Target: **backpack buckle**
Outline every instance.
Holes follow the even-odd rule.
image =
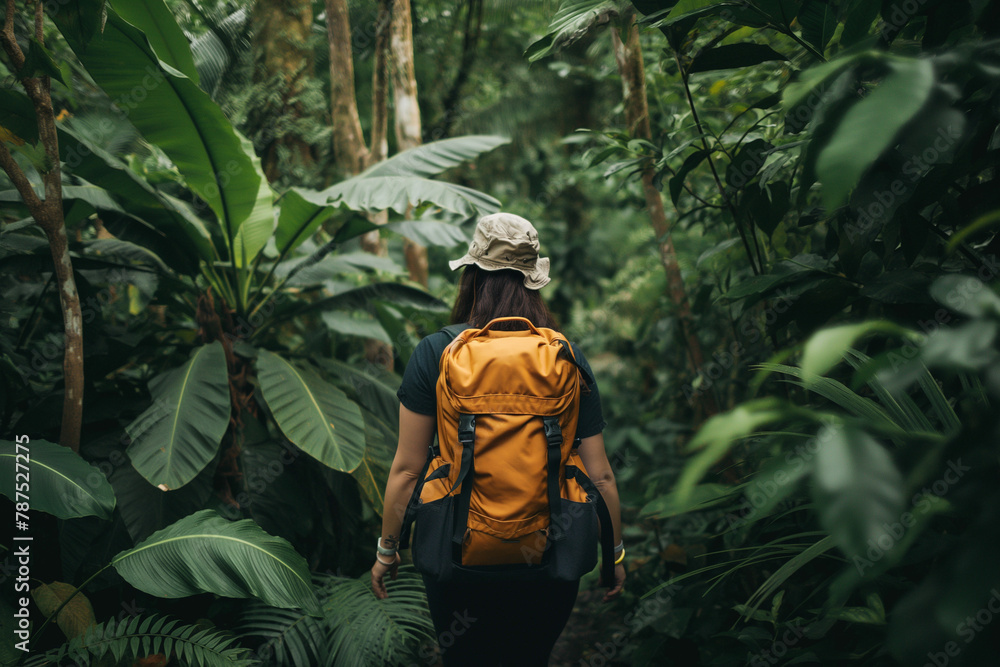
[[[475,434],[475,428],[476,424],[475,415],[467,414],[461,414],[459,417],[458,432],[458,442],[464,446],[474,442]]]
[[[549,446],[558,446],[562,444],[563,440],[561,428],[557,417],[545,417],[543,420],[543,428],[546,439]]]

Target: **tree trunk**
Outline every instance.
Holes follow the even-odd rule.
[[[388,63],[389,63],[393,8],[394,0],[379,0],[374,49],[372,96],[372,119],[371,144],[366,160],[366,167],[384,160],[388,155],[387,131],[388,121]],[[373,231],[362,235],[361,240],[362,248],[372,254],[379,256],[387,256],[387,244],[378,231]],[[368,218],[380,227],[388,221],[388,211],[383,211]],[[375,361],[370,355],[369,360]]]
[[[39,197],[4,142],[0,140],[0,165],[15,186],[35,221],[43,230],[50,246],[64,323],[64,397],[59,442],[78,452],[81,434],[84,388],[82,317],[80,302],[69,252],[63,210],[58,139],[48,77],[21,79],[22,84],[35,109],[40,140],[46,156],[46,167],[41,173],[44,189],[44,199]],[[0,33],[0,42],[15,71],[24,67],[25,57],[14,36],[15,0],[6,0],[4,28]],[[34,39],[44,45],[44,3],[37,2],[34,9]]]
[[[253,5],[252,15],[254,63],[254,83],[280,93],[280,102],[263,109],[255,109],[253,114],[264,122],[269,119],[281,118],[283,127],[308,114],[300,98],[306,83],[313,75],[313,52],[310,45],[313,16],[311,0],[258,0]],[[290,169],[309,169],[313,162],[313,157],[309,144],[304,137],[284,127],[278,129],[263,127],[268,141],[261,152],[262,166],[269,181],[273,182]]]
[[[411,8],[410,0],[396,0],[392,18],[392,29],[391,40],[393,97],[395,106],[394,127],[398,151],[402,151],[418,146],[422,143],[422,129],[414,65]],[[410,279],[426,287],[428,283],[428,261],[426,248],[410,239],[404,239],[404,254]],[[413,209],[408,209],[408,218]]]
[[[349,14],[346,0],[325,0],[330,57],[331,119],[333,130],[333,147],[337,166],[348,175],[356,175],[375,162],[385,159],[388,151],[387,140],[388,64],[393,0],[380,0],[375,40],[375,60],[373,78],[373,120],[370,150],[366,145],[357,108]],[[394,357],[391,346],[376,340],[366,340],[365,347],[368,361],[392,370]],[[388,252],[377,231],[362,235],[361,244],[366,251],[383,257]],[[388,220],[386,211],[368,217],[378,225]]]
[[[325,0],[329,53],[332,140],[335,164],[348,175],[357,174],[364,170],[368,157],[368,150],[366,146],[357,109],[350,24],[347,0]]]
[[[701,347],[693,326],[691,309],[671,236],[671,230],[667,220],[661,194],[653,184],[654,170],[650,164],[642,170],[642,183],[651,223],[657,238],[661,263],[665,270],[668,286],[668,297],[676,309],[691,366],[696,376],[703,367],[704,359]],[[634,12],[622,17],[627,40],[623,43],[616,29],[611,30],[616,61],[622,81],[626,122],[631,136],[648,140],[652,138],[650,126],[643,60]],[[705,417],[719,412],[710,390],[699,394],[699,403]]]

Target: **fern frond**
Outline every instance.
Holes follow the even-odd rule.
[[[328,595],[323,604],[331,630],[326,666],[334,667],[357,667],[407,664],[415,657],[417,648],[423,640],[434,639],[434,629],[427,608],[427,602],[422,581],[414,572],[401,570],[396,582],[387,582],[388,599],[378,601],[372,591],[368,573],[357,579],[330,577],[324,588]]]
[[[324,665],[358,667],[410,664],[421,641],[434,638],[434,629],[429,615],[422,581],[411,568],[402,568],[396,581],[387,582],[388,600],[378,600],[371,591],[368,573],[357,579],[316,575],[317,595],[321,602],[323,618],[317,619],[295,610],[273,608],[259,602],[251,602],[242,616],[239,628],[240,635],[264,638],[265,642],[255,653],[277,667],[308,665]]]
[[[57,665],[68,659],[87,665],[91,657],[100,658],[110,653],[117,662],[126,656],[137,658],[160,652],[182,664],[195,664],[207,667],[248,667],[254,664],[247,649],[240,647],[231,647],[236,638],[213,629],[180,623],[178,620],[156,615],[148,616],[137,615],[118,622],[114,618],[91,628],[85,633],[58,648],[32,658],[25,665]]]
[[[323,664],[326,660],[326,644],[327,626],[324,619],[317,619],[299,610],[275,608],[258,601],[250,602],[241,617],[238,631],[241,636],[258,637],[267,640],[255,651],[264,661],[277,667]]]

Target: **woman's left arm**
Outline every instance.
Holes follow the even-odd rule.
[[[613,526],[615,544],[621,544],[622,538],[619,496],[612,467],[607,456],[602,433],[582,439],[578,451],[579,455],[588,475],[598,488],[608,507]],[[615,578],[614,587],[607,592],[603,598],[606,602],[618,596],[621,592],[625,578],[625,571],[624,562],[615,566]]]
[[[382,546],[394,550],[398,545],[398,541],[407,505],[427,458],[429,448],[433,440],[436,424],[435,417],[414,412],[401,405],[400,409],[398,446],[390,469],[385,493],[381,539]],[[384,583],[384,576],[389,573],[393,581],[397,575],[399,559],[398,554],[392,558],[392,563],[387,565],[388,557],[378,555],[372,569],[372,589],[377,598],[384,599],[387,595]]]

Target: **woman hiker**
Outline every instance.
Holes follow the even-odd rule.
[[[552,648],[570,616],[578,591],[579,580],[439,581],[424,574],[424,578],[430,610],[442,649],[444,665],[513,665],[524,666],[547,665]],[[549,282],[549,259],[539,257],[537,232],[529,221],[506,212],[480,218],[467,255],[450,263],[452,270],[465,266],[450,321],[480,330],[496,317],[524,317],[536,327],[557,328],[538,291]],[[382,531],[371,576],[374,594],[381,599],[386,598],[385,576],[396,577],[399,562],[398,549],[404,513],[418,480],[425,474],[428,451],[437,432],[437,386],[441,355],[456,334],[443,331],[424,337],[411,356],[397,395],[400,401],[399,441],[387,482]],[[573,377],[588,378],[580,393],[577,430],[579,460],[608,507],[614,534],[614,579],[603,599],[608,602],[621,594],[625,575],[618,492],[603,441],[604,420],[597,386],[584,355],[573,345],[574,361],[583,371]],[[490,329],[524,329],[526,325],[516,322],[500,322]],[[414,559],[420,559],[419,547],[414,546]]]

